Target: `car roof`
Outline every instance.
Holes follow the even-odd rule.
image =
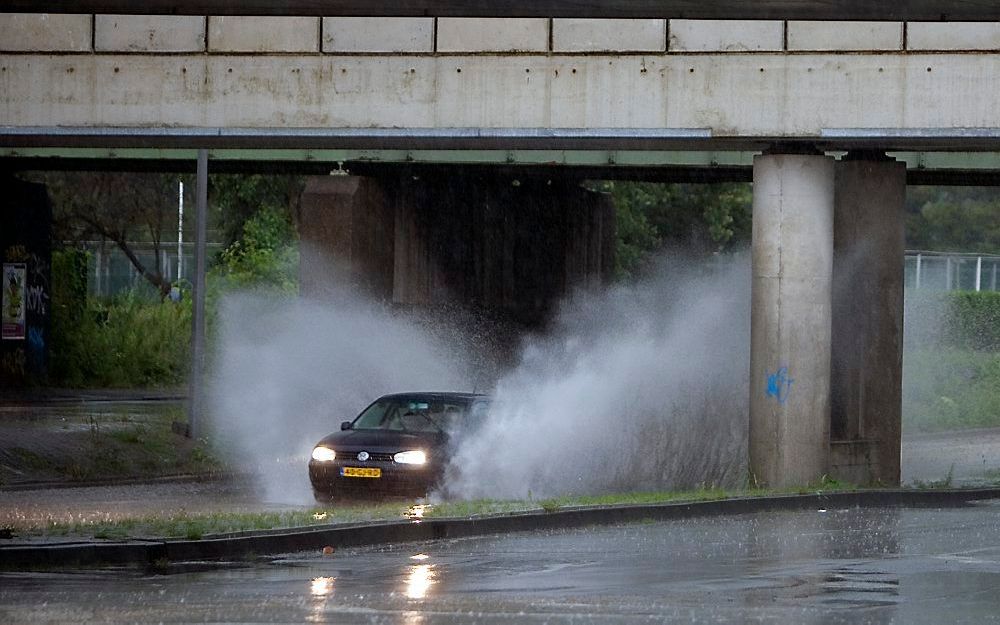
[[[383,399],[420,398],[425,398],[441,400],[454,400],[458,399],[470,401],[476,399],[489,399],[488,395],[477,393],[453,392],[408,392],[406,393],[397,393],[389,394],[379,397],[377,401]]]

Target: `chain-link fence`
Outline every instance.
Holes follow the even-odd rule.
[[[89,296],[110,297],[129,290],[156,296],[156,291],[142,276],[133,264],[117,245],[106,241],[89,241],[74,245],[88,251],[87,287]],[[194,271],[194,243],[182,243],[179,255],[177,244],[173,242],[161,244],[158,252],[152,243],[130,242],[130,248],[142,264],[150,271],[159,271],[168,282],[190,281]],[[219,243],[209,243],[207,248],[210,259],[224,247]]]
[[[921,251],[906,251],[905,264],[905,285],[907,289],[939,290],[997,291],[1000,283],[1000,255],[967,253],[956,253]]]

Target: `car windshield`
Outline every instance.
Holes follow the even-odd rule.
[[[352,429],[440,433],[453,432],[463,425],[469,404],[465,399],[446,399],[431,397],[393,397],[379,399],[365,410],[353,423]]]

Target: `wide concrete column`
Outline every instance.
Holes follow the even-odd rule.
[[[831,288],[833,257],[834,159],[818,154],[764,154],[754,159],[753,192],[750,437],[749,446],[751,483],[775,487],[804,484],[818,479],[827,471],[829,451],[831,322]]]
[[[376,299],[389,301],[392,296],[392,271],[394,259],[394,214],[387,198],[390,191],[379,179],[365,177],[339,176],[310,177],[301,197],[298,225],[302,243],[300,254],[300,293],[312,297],[330,296],[333,285],[344,282]],[[338,280],[331,279],[331,273],[337,275]]]
[[[903,318],[905,164],[876,153],[857,152],[849,154],[836,164],[836,187],[834,240],[833,339],[831,382],[832,413],[831,418],[832,450],[831,473],[839,479],[860,483],[898,484],[900,479]]]

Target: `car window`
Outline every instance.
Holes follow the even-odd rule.
[[[437,433],[451,432],[461,427],[465,420],[468,404],[462,401],[445,401],[433,399],[418,398],[397,398],[377,401],[362,412],[352,425],[354,429],[388,430]]]
[[[374,403],[362,412],[354,421],[353,428],[358,429],[382,429],[384,423],[389,415],[390,409],[394,403],[390,401],[382,400]]]

